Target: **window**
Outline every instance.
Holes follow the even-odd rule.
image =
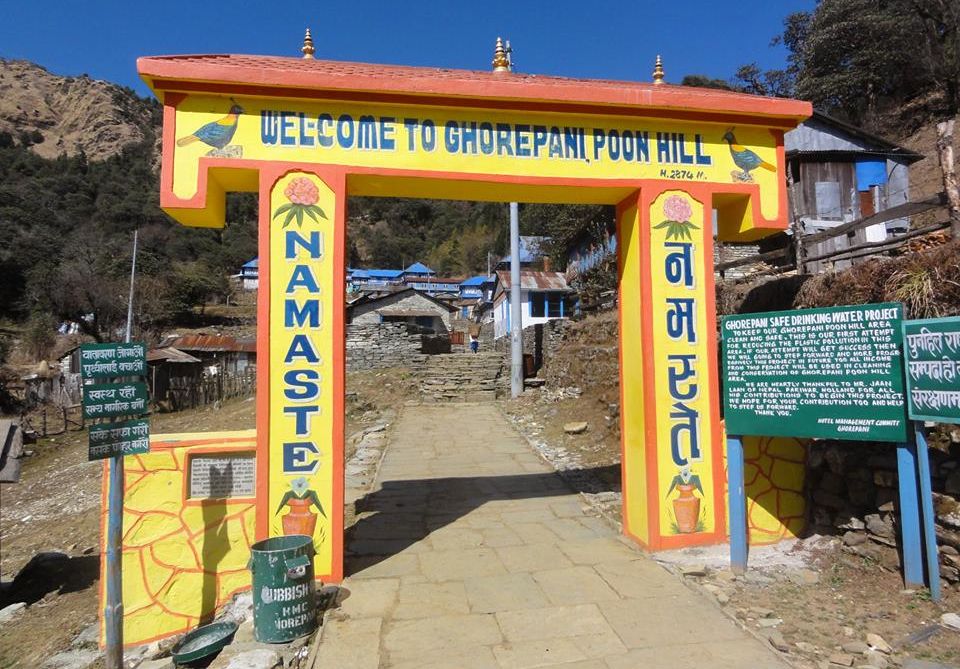
[[[530,316],[540,318],[546,317],[551,318],[557,318],[569,316],[571,312],[571,300],[561,293],[533,292],[529,293]]]

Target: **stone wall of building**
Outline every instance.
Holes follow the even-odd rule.
[[[424,358],[422,335],[411,331],[410,327],[404,323],[376,323],[372,324],[352,323],[346,327],[346,365],[348,371],[394,367],[412,367]]]

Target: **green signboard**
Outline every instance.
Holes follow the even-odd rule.
[[[144,376],[147,372],[145,344],[139,342],[122,343],[83,344],[80,349],[80,364],[82,378],[87,379],[130,376]]]
[[[135,419],[90,426],[89,431],[89,460],[94,460],[117,456],[140,454],[149,452],[149,419]]]
[[[723,349],[723,394],[727,435],[787,436],[872,441],[906,442],[908,423],[905,408],[901,345],[902,304],[888,303],[730,316],[722,319],[721,334]]]
[[[960,318],[935,319],[904,321],[903,326],[904,353],[906,372],[908,416],[913,420],[960,423]]]
[[[91,384],[83,386],[83,418],[90,419],[141,415],[147,412],[148,393],[146,385],[142,382]]]

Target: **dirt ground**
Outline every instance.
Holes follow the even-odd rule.
[[[9,583],[36,554],[56,551],[68,556],[32,582],[29,606],[7,622],[0,624],[0,669],[36,669],[43,660],[70,647],[75,638],[97,620],[100,552],[99,548],[102,463],[87,461],[86,431],[72,431],[26,447],[33,454],[24,461],[21,483],[0,485],[0,582]],[[348,374],[346,431],[347,436],[380,418],[382,412],[408,399],[407,371],[384,370]],[[153,434],[247,429],[255,426],[255,400],[249,398],[226,402],[219,409],[209,408],[151,416]],[[0,608],[9,603],[0,590]]]

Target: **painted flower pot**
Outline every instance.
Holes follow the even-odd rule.
[[[695,485],[691,483],[689,484],[680,484],[675,487],[679,493],[678,497],[672,501],[678,530],[681,533],[695,533],[700,513],[700,499],[694,495]]]
[[[290,511],[282,517],[282,523],[284,535],[300,535],[313,536],[317,520],[317,515],[309,509],[313,501],[308,498],[301,499],[291,498],[286,501],[286,505],[289,507]]]

